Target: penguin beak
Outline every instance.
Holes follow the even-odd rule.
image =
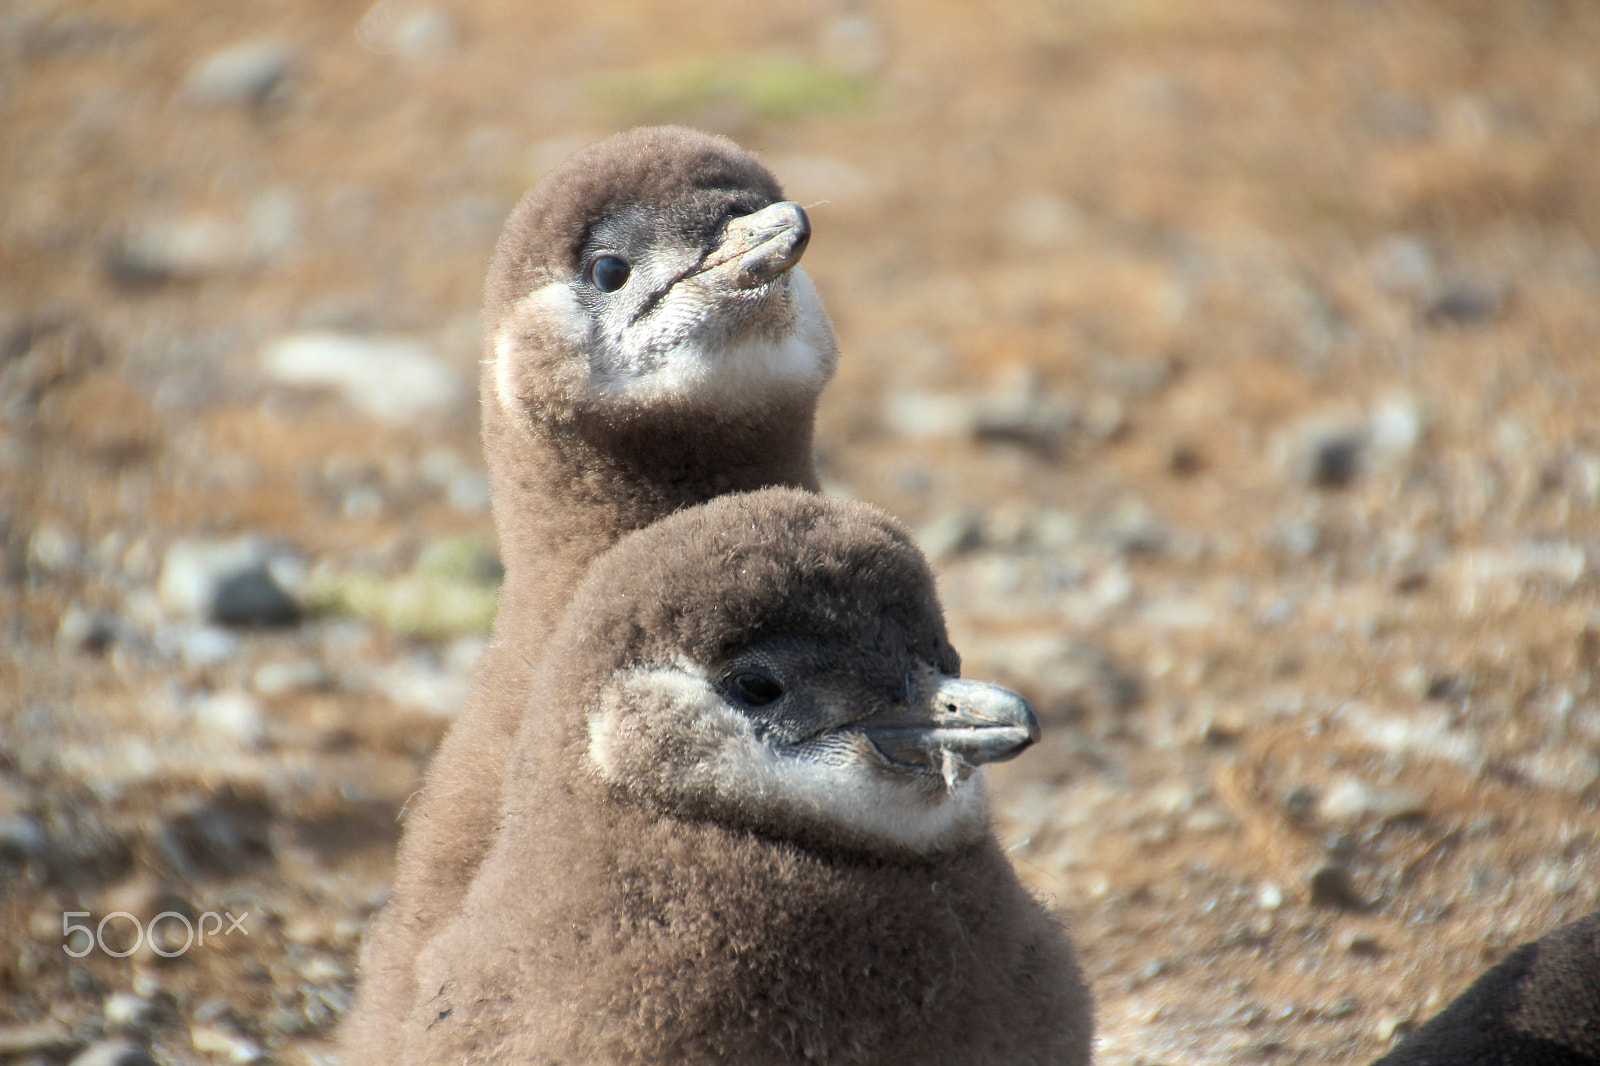
[[[792,268],[801,259],[812,232],[806,212],[797,203],[782,201],[731,221],[726,226],[720,244],[709,252],[696,273],[720,273],[730,287],[737,289],[753,288]]]
[[[1013,758],[1041,738],[1039,720],[1032,706],[1018,694],[997,686],[935,674],[911,683],[913,701],[904,714],[873,716],[857,725],[883,756],[894,762],[940,770],[952,756],[974,766]]]

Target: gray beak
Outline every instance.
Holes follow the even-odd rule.
[[[882,755],[894,762],[939,769],[949,754],[958,757],[973,765],[1003,761],[1016,756],[1041,738],[1040,726],[1034,709],[1021,696],[998,686],[937,675],[924,682],[915,704],[904,714],[869,718],[858,725]]]
[[[752,288],[788,270],[798,263],[808,243],[811,230],[806,212],[797,203],[782,201],[729,222],[724,232],[721,244],[708,255],[699,272],[721,272],[731,287],[741,289]]]

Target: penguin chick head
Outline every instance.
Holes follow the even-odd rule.
[[[563,163],[522,199],[504,228],[487,279],[485,310],[490,375],[486,376],[485,400],[550,416],[596,409],[612,414],[634,407],[680,407],[717,411],[730,405],[815,396],[832,374],[838,353],[832,329],[811,282],[797,265],[810,237],[810,222],[801,206],[784,200],[776,179],[755,158],[724,138],[675,127],[639,128],[594,145]]]
[[[927,563],[899,524],[875,509],[784,488],[714,499],[629,536],[597,561],[571,605],[547,654],[567,672],[563,690],[580,692],[583,720],[573,726],[585,773],[601,777],[620,802],[638,804],[670,816],[707,819],[807,845],[883,853],[929,853],[971,842],[988,831],[981,765],[1013,756],[1038,738],[1038,721],[1026,701],[1004,689],[960,680]]]

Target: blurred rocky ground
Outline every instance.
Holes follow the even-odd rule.
[[[560,5],[491,0],[183,4],[168,0],[10,0],[0,14],[0,1063],[320,1063],[350,998],[361,928],[382,901],[400,812],[459,701],[492,608],[497,569],[475,428],[478,286],[500,222],[522,190],[571,149],[635,122],[681,121],[728,133],[763,154],[814,218],[808,265],[835,317],[845,356],[820,418],[819,456],[830,491],[878,501],[911,522],[936,564],[967,674],[1016,686],[1039,705],[1047,739],[998,776],[995,813],[1020,871],[1071,927],[1097,990],[1105,1064],[1366,1063],[1517,943],[1600,905],[1600,61],[1600,8],[1584,0],[1214,0],[1009,0],[983,5],[837,0]]]

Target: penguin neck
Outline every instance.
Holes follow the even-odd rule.
[[[536,616],[546,632],[566,593],[594,557],[621,536],[679,510],[721,495],[782,484],[817,490],[812,447],[815,396],[796,396],[729,413],[700,410],[583,412],[551,417],[513,417],[503,410],[485,413],[484,438],[493,493],[493,513],[506,575],[500,613],[510,608],[524,623]]]

